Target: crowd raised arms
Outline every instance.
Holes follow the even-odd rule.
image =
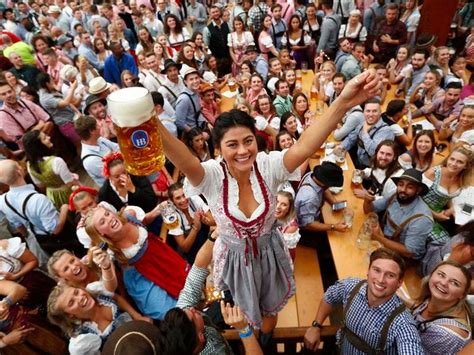
[[[469,353],[472,330],[470,314],[473,304],[473,235],[474,87],[471,73],[474,67],[474,1],[459,0],[444,44],[433,34],[417,30],[423,13],[423,0],[342,0],[156,0],[60,1],[25,0],[0,3],[0,338],[0,346],[11,353],[132,354],[274,354],[277,342],[295,338],[308,350],[317,351],[327,334],[328,319],[338,306],[344,306],[336,345],[343,354],[383,353],[401,354]],[[301,272],[326,286],[322,299],[300,300]],[[297,326],[281,339],[278,330],[292,311]],[[309,247],[320,266],[313,270],[297,255]],[[314,318],[303,316],[311,304]]]

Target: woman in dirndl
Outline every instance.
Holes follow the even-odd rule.
[[[241,308],[250,325],[261,330],[261,343],[268,341],[277,322],[277,314],[296,291],[291,259],[275,220],[276,198],[280,184],[286,181],[299,178],[299,166],[315,152],[327,138],[348,109],[375,95],[379,88],[374,71],[370,70],[358,76],[348,83],[339,97],[323,116],[320,125],[312,125],[303,133],[297,143],[286,151],[258,152],[254,121],[246,112],[234,110],[221,114],[215,123],[213,134],[214,141],[221,154],[220,159],[201,162],[192,155],[184,144],[172,135],[158,122],[165,153],[172,163],[186,175],[185,190],[188,196],[202,194],[206,199],[219,230],[219,235],[214,248],[214,283],[217,288],[230,291],[236,304]]]
[[[234,32],[229,33],[227,37],[227,44],[229,48],[232,61],[232,75],[235,77],[239,72],[240,67],[245,58],[245,52],[248,46],[255,45],[253,36],[250,32],[245,30],[245,25],[243,21],[240,16],[235,17],[233,22]]]

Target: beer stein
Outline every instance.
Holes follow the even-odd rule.
[[[228,81],[227,82],[229,89],[231,92],[235,92],[237,88],[237,84],[236,81],[233,77],[229,77]]]
[[[180,223],[179,219],[178,214],[173,204],[169,201],[164,201],[158,207],[161,213],[162,218],[166,228],[170,230],[178,227]]]
[[[121,152],[124,158],[125,165],[128,172],[133,175],[146,176],[158,171],[163,167],[165,160],[161,138],[159,134],[158,123],[153,102],[151,95],[147,89],[139,87],[121,89],[110,94],[107,98],[108,108],[117,133],[117,137]]]
[[[360,189],[363,181],[363,171],[355,169],[352,173],[351,185],[352,189]]]

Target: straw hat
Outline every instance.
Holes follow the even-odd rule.
[[[111,87],[111,84],[106,82],[105,79],[99,76],[100,77],[93,78],[89,83],[89,93],[92,94],[96,95],[101,93],[107,90]]]

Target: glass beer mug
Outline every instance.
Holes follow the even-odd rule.
[[[178,214],[173,204],[169,201],[164,201],[159,205],[159,209],[161,213],[162,218],[166,228],[170,230],[178,227],[180,223],[179,219]]]
[[[139,87],[121,89],[110,94],[107,98],[108,109],[117,132],[117,137],[121,152],[124,158],[126,169],[131,175],[146,176],[158,171],[163,167],[165,160],[161,138],[159,134],[157,119],[151,95],[147,89]]]

